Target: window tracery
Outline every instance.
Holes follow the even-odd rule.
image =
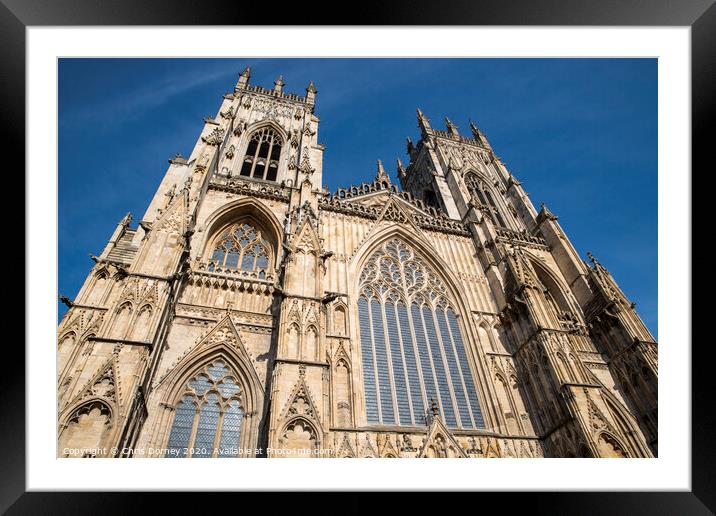
[[[271,181],[276,180],[282,145],[282,140],[276,131],[269,127],[265,127],[255,132],[251,135],[240,173],[241,176],[249,177]]]
[[[238,454],[244,411],[243,389],[237,382],[235,374],[223,360],[216,360],[196,374],[186,385],[184,392],[176,406],[174,419],[167,446],[166,457],[234,457]]]
[[[465,177],[466,185],[474,200],[476,199],[482,206],[488,210],[496,224],[501,227],[508,227],[500,209],[498,207],[491,189],[487,184],[473,173],[468,173]]]
[[[367,420],[369,424],[420,426],[426,423],[427,410],[434,401],[448,426],[454,428],[483,428],[484,424],[476,390],[454,308],[445,297],[446,287],[430,267],[426,264],[404,243],[398,239],[391,239],[370,257],[359,278],[360,295],[358,305]]]
[[[233,225],[229,228],[217,239],[210,257],[207,269],[212,272],[226,270],[264,271],[269,267],[270,259],[270,245],[263,237],[260,230],[248,222],[244,221]]]

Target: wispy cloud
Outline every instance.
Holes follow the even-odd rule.
[[[198,70],[188,70],[186,74],[178,76],[174,73],[168,73],[157,80],[145,84],[140,88],[127,91],[121,96],[117,97],[110,103],[99,105],[94,104],[64,113],[62,124],[71,124],[84,123],[91,120],[95,122],[104,120],[113,125],[133,119],[168,102],[174,97],[188,92],[203,85],[238,74],[236,70],[224,63],[217,63],[216,65]]]

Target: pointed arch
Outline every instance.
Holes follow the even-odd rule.
[[[149,302],[140,307],[136,314],[132,323],[130,332],[131,340],[140,341],[145,341],[148,337],[150,330],[150,324],[154,310],[153,306]]]
[[[643,445],[643,440],[635,437],[639,432],[639,426],[637,421],[625,408],[614,394],[604,387],[602,393],[605,404],[616,425],[617,429],[625,436],[627,448],[633,456],[642,457],[649,457],[653,456],[649,449]]]
[[[319,339],[319,334],[315,324],[310,324],[302,337],[301,349],[301,353],[303,360],[312,361],[318,361]]]
[[[282,139],[285,144],[289,139],[289,135],[285,129],[279,123],[274,120],[270,119],[264,119],[255,122],[249,125],[246,129],[245,133],[250,135],[265,128],[270,128],[277,132]]]
[[[335,424],[341,428],[346,428],[352,426],[353,422],[352,411],[352,401],[353,397],[352,393],[351,368],[349,359],[344,352],[340,352],[331,370],[335,415],[336,413]]]
[[[398,224],[391,224],[376,230],[370,237],[359,244],[350,262],[350,274],[357,279],[367,262],[377,249],[390,240],[396,238],[406,242],[431,268],[444,283],[448,290],[446,294],[456,306],[460,313],[469,313],[469,309],[457,285],[463,284],[447,264],[439,260],[439,254],[421,230],[410,230]]]
[[[58,457],[109,457],[109,447],[115,419],[113,406],[102,398],[94,397],[83,401],[71,410],[65,411],[64,416],[59,419],[62,423],[58,439]]]
[[[201,426],[204,430],[202,446],[209,447],[218,442],[216,450],[211,453],[217,456],[237,456],[233,451],[242,451],[244,456],[252,456],[257,445],[260,420],[264,417],[265,407],[263,386],[235,327],[228,316],[223,319],[164,376],[160,379],[155,389],[163,407],[173,413],[164,422],[159,434],[157,446],[166,447],[178,427],[179,437],[172,444],[176,449],[184,438],[196,441]],[[219,435],[217,429],[219,425],[236,435],[231,436],[233,444],[225,440],[224,434]],[[199,394],[194,386],[199,384],[214,385]],[[216,371],[222,370],[222,376],[210,379],[212,368]],[[197,430],[186,434],[190,420]],[[200,396],[189,399],[187,394]],[[216,440],[209,444],[212,434]]]
[[[348,336],[348,308],[346,304],[343,300],[339,300],[332,304],[331,332],[335,335],[344,336]]]
[[[477,203],[489,211],[495,223],[501,227],[509,227],[507,223],[510,219],[507,215],[502,197],[497,192],[491,184],[489,179],[482,174],[475,173],[471,170],[464,175],[464,181],[467,188],[473,198],[473,203]]]
[[[264,120],[249,127],[246,132],[245,145],[240,163],[239,175],[268,181],[276,181],[282,156],[286,151],[287,134],[280,125],[270,120]]]
[[[595,440],[599,458],[627,458],[629,455],[625,447],[618,438],[617,438],[611,433],[603,429],[597,436]]]
[[[458,319],[458,314],[467,312],[457,292],[451,293],[444,279],[446,266],[436,263],[432,253],[417,249],[414,241],[403,237],[404,231],[399,227],[377,235],[372,245],[366,246],[356,261],[361,266],[355,271],[356,285],[352,286],[358,309],[360,351],[364,384],[367,424],[409,426],[424,424],[427,407],[435,401],[448,426],[456,428],[483,428],[484,423],[474,377],[476,366],[472,368],[464,338],[465,332]]]
[[[277,270],[279,259],[278,251],[282,238],[283,229],[276,216],[265,204],[254,198],[243,197],[222,206],[209,215],[200,228],[203,232],[203,239],[198,247],[202,261],[209,262],[213,249],[213,245],[222,235],[227,230],[234,224],[243,220],[249,221],[259,229],[271,248],[272,252],[269,265],[270,270]]]
[[[129,329],[130,323],[133,313],[133,303],[130,301],[125,301],[116,308],[111,326],[110,334],[113,338],[124,339]]]
[[[57,356],[59,377],[62,377],[65,368],[70,361],[70,358],[77,345],[77,334],[73,329],[64,333],[58,340],[58,345]]]
[[[529,261],[533,268],[538,279],[544,288],[546,288],[556,304],[555,308],[559,311],[575,314],[579,313],[576,309],[568,294],[570,290],[568,287],[551,268],[542,263],[537,257],[526,249],[522,250],[528,257]]]
[[[110,274],[105,265],[97,269],[93,275],[92,286],[87,297],[87,304],[92,305],[100,305],[104,301],[105,295],[110,278]]]

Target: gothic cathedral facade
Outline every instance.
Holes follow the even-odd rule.
[[[536,209],[519,183],[493,151],[485,135],[471,122],[471,136],[462,135],[448,118],[445,130],[435,128],[418,109],[419,139],[407,142],[408,165],[397,162],[398,187],[379,162],[374,180],[330,192],[322,186],[324,146],[319,142],[315,86],[310,83],[304,96],[285,92],[281,76],[270,89],[250,84],[250,69],[245,69],[213,118],[208,116],[190,157],[175,156],[143,217],[134,228],[129,214],[119,223],[74,300],[62,299],[69,307],[58,329],[58,457],[107,457],[651,457],[657,455],[657,343],[609,272],[592,256],[584,262],[548,208]]]

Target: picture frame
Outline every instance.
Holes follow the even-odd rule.
[[[459,4],[399,3],[388,7],[358,10],[350,24],[399,25],[422,25],[427,21],[439,25],[547,25],[551,26],[632,25],[691,26],[692,120],[692,167],[705,166],[710,143],[707,136],[714,123],[716,76],[712,70],[716,62],[716,8],[713,1],[673,3],[659,0],[647,5],[636,1],[605,3],[574,2],[551,0],[537,4],[525,2],[476,2],[468,8]],[[198,10],[185,0],[171,3],[125,1],[119,8],[112,3],[98,4],[88,1],[61,0],[57,2],[2,0],[0,11],[3,104],[5,141],[9,149],[23,148],[25,141],[25,61],[26,27],[42,25],[242,25],[266,15],[258,5],[229,6],[219,3],[207,3]],[[716,511],[714,477],[711,466],[715,458],[710,421],[706,345],[692,349],[692,406],[701,408],[692,412],[692,490],[688,492],[618,492],[605,496],[600,493],[533,493],[517,495],[515,499],[533,511],[550,514],[563,513],[599,514],[646,513],[708,514]],[[14,515],[42,512],[64,513],[129,512],[141,504],[136,498],[122,493],[85,493],[25,492],[25,461],[26,457],[25,424],[24,367],[6,370],[3,380],[2,414],[15,414],[0,427],[5,443],[14,442],[3,453],[3,480],[0,486],[0,509]],[[270,17],[273,23],[317,22],[309,16],[279,10]],[[8,347],[18,364],[25,362],[19,346]],[[19,159],[11,165],[14,170],[24,169],[24,153],[13,152]],[[172,503],[191,504],[187,496],[172,496]],[[353,493],[344,503],[355,506],[361,500]]]

